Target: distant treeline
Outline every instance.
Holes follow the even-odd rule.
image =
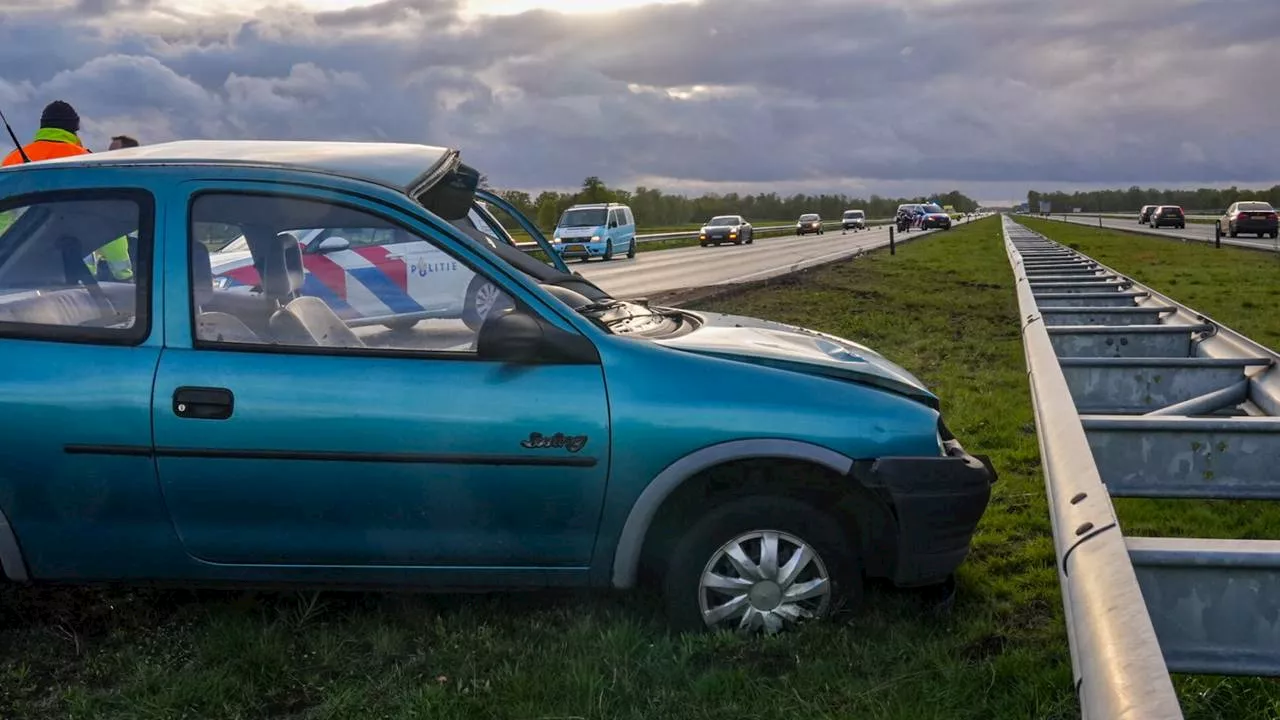
[[[704,222],[717,214],[741,214],[750,221],[793,219],[804,213],[817,212],[825,219],[836,219],[847,209],[864,209],[870,218],[891,217],[899,204],[935,201],[942,205],[950,205],[960,212],[974,211],[979,204],[958,191],[908,198],[885,198],[875,195],[866,199],[837,194],[780,196],[775,193],[750,195],[728,194],[710,194],[694,197],[664,193],[657,189],[638,187],[633,191],[609,188],[599,177],[585,178],[581,189],[574,193],[545,191],[534,197],[524,191],[498,191],[500,195],[544,229],[553,228],[562,212],[575,203],[610,202],[626,203],[632,210],[640,227],[671,226]]]
[[[1027,197],[1030,211],[1037,212],[1041,200],[1049,200],[1053,212],[1070,211],[1077,206],[1086,212],[1131,212],[1150,204],[1165,204],[1181,206],[1185,211],[1212,214],[1221,212],[1235,202],[1245,200],[1259,200],[1268,202],[1275,206],[1280,206],[1280,184],[1267,189],[1215,188],[1202,188],[1194,190],[1174,190],[1142,189],[1136,186],[1125,189],[1106,190],[1070,193],[1029,191]]]

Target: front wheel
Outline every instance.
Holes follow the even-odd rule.
[[[613,259],[613,241],[608,239],[605,241],[606,245],[605,251],[602,256],[602,260],[607,262]]]
[[[807,621],[827,618],[845,601],[858,602],[862,593],[861,567],[851,538],[831,516],[795,499],[770,496],[754,496],[728,501],[697,520],[674,547],[665,576],[663,591],[669,621],[678,630],[736,629],[740,631],[775,633]]]
[[[473,331],[478,331],[487,317],[501,301],[503,294],[501,290],[482,276],[476,275],[468,286],[465,296],[462,317],[464,324]]]
[[[630,259],[634,259],[636,255],[636,242],[634,236],[630,242],[627,253],[626,252],[626,257]]]

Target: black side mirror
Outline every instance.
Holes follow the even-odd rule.
[[[535,317],[516,308],[508,312],[490,314],[483,323],[477,336],[477,353],[482,358],[520,364],[530,363],[537,359],[542,349],[545,335],[542,323]]]
[[[514,364],[552,363],[563,364],[598,364],[601,359],[592,341],[584,336],[568,332],[547,324],[534,315],[517,308],[504,312],[492,312],[484,321],[478,333],[476,345],[477,354],[480,358]]]

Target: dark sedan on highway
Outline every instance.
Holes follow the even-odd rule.
[[[1186,218],[1181,207],[1177,206],[1160,206],[1151,214],[1150,225],[1153,229],[1167,226],[1181,229],[1185,229]]]
[[[700,245],[704,247],[714,244],[731,243],[736,245],[753,243],[753,226],[740,215],[725,215],[714,217],[700,229],[699,236]]]
[[[949,214],[941,207],[935,204],[926,204],[921,206],[923,213],[920,219],[920,225],[921,229],[931,229],[940,228],[946,230],[951,229],[952,224],[952,220]]]
[[[1242,233],[1254,233],[1260,238],[1267,234],[1273,239],[1280,235],[1277,212],[1269,203],[1262,201],[1239,201],[1230,206],[1225,214],[1218,221],[1223,232],[1233,238]]]
[[[800,216],[797,222],[796,229],[796,235],[799,236],[811,233],[820,234],[824,233],[823,225],[820,216],[815,213],[807,213]]]

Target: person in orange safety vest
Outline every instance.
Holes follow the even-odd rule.
[[[32,142],[21,148],[30,162],[84,154],[89,152],[82,144],[77,134],[80,129],[80,117],[71,104],[58,100],[50,103],[45,107],[40,120],[40,126]],[[1,165],[8,166],[24,163],[23,153],[15,149],[6,156]]]

